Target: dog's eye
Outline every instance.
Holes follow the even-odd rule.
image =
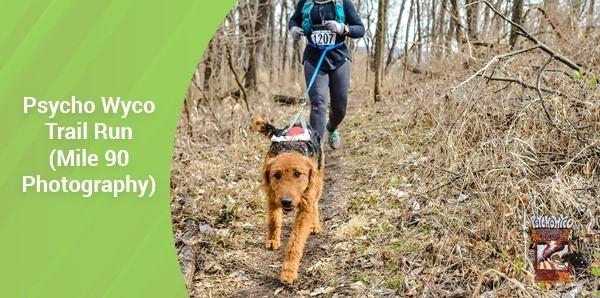
[[[276,172],[274,175],[274,176],[276,179],[280,179],[282,176],[281,172]]]
[[[298,171],[294,171],[294,177],[298,178],[299,177],[301,176],[301,173]]]

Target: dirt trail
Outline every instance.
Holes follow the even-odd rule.
[[[324,191],[320,203],[320,219],[323,228],[321,234],[310,236],[305,249],[305,253],[300,265],[299,282],[291,286],[285,286],[279,282],[279,277],[284,250],[290,233],[293,220],[293,215],[284,216],[284,223],[282,235],[282,247],[276,251],[268,251],[264,248],[263,237],[258,237],[257,241],[249,250],[247,261],[253,265],[243,268],[243,272],[250,280],[245,288],[238,290],[234,297],[272,297],[276,294],[280,297],[293,296],[303,296],[311,293],[318,285],[306,282],[308,271],[326,257],[331,246],[331,240],[336,224],[331,224],[340,221],[347,216],[345,206],[346,202],[343,196],[340,196],[340,189],[344,176],[343,157],[344,151],[325,150],[326,170]]]

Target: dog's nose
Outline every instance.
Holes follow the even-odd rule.
[[[289,197],[282,197],[281,199],[281,203],[284,208],[288,208],[292,207],[292,199]]]

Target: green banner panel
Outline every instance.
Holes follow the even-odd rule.
[[[129,0],[123,1],[26,0],[22,1],[4,1],[0,13],[0,195],[0,297],[187,297],[174,248],[169,205],[169,174],[174,133],[188,83],[204,48],[235,1],[147,1]],[[103,112],[102,97],[153,103],[154,110],[128,114]],[[105,187],[123,187],[132,192],[122,192],[115,198],[115,189],[100,189],[86,199],[83,181],[109,181]],[[73,151],[72,156],[63,157],[72,165],[51,170],[53,150]],[[140,197],[140,185],[135,185],[134,179],[151,180],[155,183]],[[96,166],[79,166],[76,161],[93,162],[92,154],[98,154],[100,161]],[[111,140],[111,132],[101,130],[112,126],[112,135],[130,132],[130,137]],[[87,124],[89,135],[85,138],[76,134],[77,128]],[[95,111],[85,111],[85,101],[94,102]],[[64,101],[58,108],[51,103]],[[60,110],[54,116],[51,107]],[[126,181],[123,186],[112,181]],[[59,131],[58,127],[72,127]]]

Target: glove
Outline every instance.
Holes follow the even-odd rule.
[[[324,22],[325,27],[330,31],[335,33],[339,35],[344,35],[345,31],[345,25],[336,21],[330,20]]]
[[[294,40],[299,40],[303,35],[304,37],[304,32],[302,28],[296,26],[292,26],[294,27],[291,27],[290,32],[291,35]]]

